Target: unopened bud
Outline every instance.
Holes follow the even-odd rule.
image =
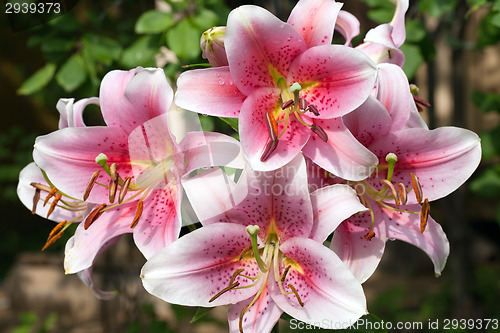
[[[202,51],[202,57],[208,60],[210,64],[214,67],[227,66],[228,62],[226,52],[224,45],[224,39],[226,27],[222,26],[223,27],[214,27],[206,31],[202,34],[200,42],[200,46]]]

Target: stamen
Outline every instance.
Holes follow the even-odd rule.
[[[375,237],[376,234],[374,233],[376,232],[370,231],[368,233],[363,236],[366,239],[370,241],[371,241],[371,239]]]
[[[295,288],[292,284],[288,284],[288,286],[292,291],[296,297],[298,301],[302,308],[303,306],[304,308],[304,303],[302,302],[300,297],[296,289]]]
[[[388,163],[388,171],[387,180],[391,181],[393,175],[395,164],[396,163],[398,159],[396,154],[392,153],[388,153],[386,156],[386,160]]]
[[[412,182],[412,186],[418,203],[421,204],[422,204],[423,196],[422,189],[417,177],[412,173],[411,174]]]
[[[104,211],[103,209],[107,207],[107,204],[103,203],[95,208],[94,209],[87,217],[85,220],[84,225],[84,229],[87,230],[90,226],[92,224],[101,216]]]
[[[271,155],[275,150],[277,147],[279,140],[273,140],[275,141],[270,141],[268,142],[264,151],[261,157],[261,162],[265,162]]]
[[[249,246],[242,250],[241,254],[240,254],[239,258],[240,262],[244,256],[249,252],[252,250],[252,245]]]
[[[243,269],[239,269],[235,271],[231,277],[229,283],[227,284],[232,285],[234,281],[239,274],[245,270]]]
[[[44,201],[43,206],[45,207],[49,200],[58,192],[57,187],[56,189],[55,187],[51,189],[47,195]]]
[[[428,199],[426,198],[423,203],[422,206],[422,208],[420,216],[420,232],[422,233],[424,232],[426,228],[430,210],[430,205]]]
[[[119,174],[117,172],[117,165],[116,163],[112,163],[110,167],[110,173],[109,194],[109,201],[111,204],[114,203],[115,198],[118,187]]]
[[[47,239],[46,243],[42,249],[43,252],[46,249],[62,236],[64,230],[61,230],[67,223],[66,219],[56,225],[51,231]]]
[[[315,105],[311,104],[306,108],[306,111],[308,111],[312,113],[316,116],[319,116],[320,115],[319,111]]]
[[[243,308],[240,313],[239,320],[239,329],[240,333],[243,333],[243,329],[242,325],[243,321],[243,317],[247,310],[248,310],[249,306],[247,306]]]
[[[281,104],[281,109],[283,109],[283,110],[293,105],[294,105],[294,101],[291,99]]]
[[[143,208],[143,201],[141,200],[139,200],[137,205],[137,209],[136,214],[130,226],[131,229],[135,228],[142,214]]]
[[[209,300],[209,303],[213,302],[216,299],[226,292],[231,290],[238,286],[239,286],[239,282],[235,282],[235,283],[228,286],[220,291]]]
[[[61,193],[57,193],[55,196],[55,197],[51,204],[47,213],[46,218],[50,218],[49,217],[52,213],[57,205],[62,196],[62,194]]]
[[[92,189],[95,184],[98,177],[100,173],[100,170],[96,170],[98,171],[95,171],[91,177],[91,178],[88,183],[86,189],[84,193],[83,199],[85,202],[88,198]]]
[[[118,201],[120,205],[122,203],[129,188],[131,181],[131,177],[126,177],[124,182],[120,189]]]
[[[276,141],[276,140],[278,136],[278,129],[277,124],[275,118],[273,114],[269,112],[266,112],[266,117],[265,119],[266,125],[268,132],[269,137],[271,140],[272,141]]]
[[[36,214],[36,211],[37,205],[40,199],[41,193],[41,192],[40,188],[35,188],[35,193],[33,199],[33,201],[32,214]]]
[[[259,267],[262,272],[263,273],[267,273],[269,269],[263,261],[259,254],[258,249],[257,239],[257,235],[260,229],[261,228],[257,225],[250,225],[246,227],[246,230],[249,234],[251,238],[251,242],[254,255],[254,256]]]
[[[311,129],[322,141],[327,142],[328,140],[328,136],[326,132],[325,132],[323,128],[316,124],[313,124],[311,127]]]
[[[397,184],[398,188],[399,196],[399,200],[401,205],[406,205],[407,201],[407,193],[405,185],[403,183],[399,183]]]
[[[399,199],[398,194],[393,183],[386,179],[382,179],[381,182],[388,188],[391,193],[394,199],[396,207],[397,206],[399,206]]]
[[[36,189],[40,189],[41,191],[50,192],[51,188],[48,186],[38,183],[33,182],[29,184]]]
[[[285,270],[282,275],[280,279],[281,282],[284,282],[287,274],[291,267],[291,265],[288,265],[285,269]]]
[[[306,110],[308,108],[308,104],[307,100],[303,98],[299,98],[299,109],[302,110]],[[314,104],[313,107],[315,107]]]

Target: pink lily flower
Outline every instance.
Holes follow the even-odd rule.
[[[377,72],[375,64],[361,52],[342,45],[331,45],[334,28],[332,24],[336,20],[341,4],[328,0],[302,0],[297,3],[286,24],[261,7],[243,6],[232,11],[228,18],[224,43],[229,66],[187,71],[179,76],[176,103],[182,108],[205,114],[222,117],[239,118],[240,137],[243,151],[252,168],[263,171],[277,169],[290,161],[308,144],[314,147],[312,159],[323,159],[325,166],[335,172],[341,172],[343,164],[360,164],[360,168],[371,169],[376,159],[352,138],[345,140],[347,130],[343,128],[323,128],[322,120],[340,117],[362,104],[373,88]],[[363,158],[359,161],[354,161],[334,150],[331,145],[323,146],[319,142],[337,142],[337,132],[347,150],[354,151]],[[320,140],[309,140],[314,137]],[[347,178],[352,176],[341,174]]]
[[[362,202],[370,211],[350,217],[337,228],[334,234],[331,247],[362,282],[372,274],[381,259],[387,239],[398,239],[418,247],[427,253],[434,265],[435,274],[440,275],[445,265],[449,250],[449,243],[440,225],[429,216],[430,207],[429,202],[443,197],[454,191],[466,181],[478,166],[481,155],[480,138],[474,133],[465,129],[450,127],[443,127],[432,130],[424,128],[407,128],[394,113],[390,114],[382,104],[374,98],[370,98],[357,110],[344,117],[345,123],[355,136],[362,143],[379,158],[379,164],[370,178],[359,182],[349,182],[356,190]]]
[[[236,185],[219,170],[213,170],[184,181],[183,185],[203,227],[182,237],[149,259],[142,270],[143,286],[151,293],[170,303],[205,307],[229,304],[228,319],[231,332],[270,332],[283,312],[305,322],[340,328],[352,325],[366,310],[365,298],[360,284],[332,251],[321,244],[343,219],[366,208],[360,204],[353,189],[343,184],[321,189],[310,197],[307,186],[306,166],[303,158],[298,156],[283,168],[269,172],[257,172],[246,168]],[[319,212],[319,216],[313,217],[313,211]]]

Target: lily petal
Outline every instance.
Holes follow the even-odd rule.
[[[304,155],[308,157],[321,167],[337,176],[347,180],[361,180],[366,178],[371,173],[378,162],[376,156],[372,153],[356,140],[343,123],[341,118],[336,118],[325,120],[315,120],[315,124],[319,125],[324,129],[328,136],[328,142],[323,141],[315,135],[311,136],[309,141],[302,150]]]
[[[384,63],[391,63],[396,65],[403,68],[405,61],[405,55],[401,50],[387,47],[387,46],[381,44],[369,42],[366,42],[354,48],[361,51],[364,53],[377,64]]]
[[[211,302],[208,301],[220,291],[227,287],[231,277],[235,271],[241,268],[245,270],[245,275],[254,276],[258,273],[259,269],[254,259],[248,259],[236,260],[244,249],[250,245],[250,238],[244,226],[230,223],[215,223],[194,231],[182,237],[167,246],[149,259],[142,269],[141,276],[144,287],[147,291],[169,303],[192,306],[214,306],[242,301],[255,294],[258,286],[241,289],[234,289],[225,293]],[[246,285],[252,282],[240,276],[236,280],[242,285]]]
[[[93,266],[77,273],[78,276],[83,283],[90,288],[93,293],[98,299],[105,300],[110,300],[114,298],[118,293],[117,291],[104,291],[98,288],[95,284],[92,277],[93,270]]]
[[[292,266],[288,273],[284,285],[293,284],[304,305],[302,308],[294,294],[283,295],[274,280],[274,276],[270,276],[268,284],[271,297],[281,309],[291,316],[307,323],[319,324],[324,328],[331,328],[332,322],[335,328],[345,328],[351,325],[360,317],[367,313],[365,297],[361,285],[337,256],[337,255],[321,244],[310,239],[297,237],[289,240],[280,245],[280,249],[287,257],[291,258],[301,271]],[[285,287],[285,291],[290,291],[290,287]]]
[[[208,115],[235,118],[239,116],[239,113],[246,96],[241,93],[236,86],[229,70],[229,66],[187,71],[181,74],[177,81],[178,89],[175,96],[175,101],[178,106],[185,109]]]
[[[289,122],[288,127],[285,132],[279,139],[277,147],[267,160],[262,163],[261,159],[269,138],[266,122],[266,112],[274,112],[277,107],[276,104],[280,93],[279,89],[267,88],[263,88],[257,90],[244,101],[239,126],[241,143],[244,154],[247,158],[251,166],[254,170],[263,171],[274,170],[283,166],[292,160],[297,155],[307,142],[311,134],[310,129],[299,123],[295,117],[291,116]],[[278,124],[278,133],[281,133],[286,125],[282,122]]]
[[[361,204],[355,190],[348,185],[336,184],[319,189],[311,194],[311,201],[313,206],[314,216],[314,223],[310,238],[322,244],[327,238],[342,222],[353,214],[367,210],[367,208]]]
[[[101,168],[95,161],[96,156],[103,152],[108,158],[108,164],[117,163],[119,167],[118,171],[122,177],[131,176],[126,135],[122,129],[114,127],[99,127],[87,127],[65,128],[37,138],[35,143],[33,155],[35,163],[45,172],[54,186],[72,197],[79,199],[83,197],[87,184],[93,173]],[[94,186],[89,197],[88,202],[108,202],[108,189],[103,186]],[[102,171],[96,181],[101,184],[109,184],[110,177]]]
[[[274,302],[270,296],[268,291],[268,287],[266,286],[258,298],[246,312],[243,318],[242,323],[243,332],[248,333],[263,333],[270,332],[278,321],[283,312]],[[249,306],[254,298],[250,296],[250,298],[239,302],[235,304],[231,304],[228,311],[229,330],[233,333],[239,333],[240,314],[243,308]]]
[[[90,104],[94,104],[99,105],[99,99],[96,97],[79,100],[75,104],[73,98],[61,98],[57,103],[56,107],[60,114],[59,129],[67,127],[85,127],[83,119],[83,112],[86,106]]]
[[[420,218],[418,214],[407,214],[395,212],[391,210],[385,210],[386,217],[385,222],[387,226],[387,237],[400,240],[406,242],[422,249],[429,257],[432,261],[434,265],[435,274],[439,276],[444,268],[450,250],[448,240],[441,226],[430,217],[428,218],[426,230],[422,233],[420,231]],[[407,205],[401,208],[410,211],[420,211],[420,205]]]
[[[230,70],[235,84],[243,94],[248,95],[255,89],[261,87],[275,87],[275,80],[272,76],[279,75],[285,78],[293,60],[307,48],[305,41],[297,31],[290,25],[282,21],[266,10],[260,7],[250,5],[246,5],[237,8],[230,13],[228,17],[225,39],[225,44]]]
[[[302,36],[305,41],[308,48],[319,45],[331,44],[335,25],[331,23],[336,22],[342,3],[338,3],[330,0],[322,0],[318,1],[314,0],[301,0],[294,7],[289,17],[287,22],[295,28]]]
[[[376,65],[361,51],[342,45],[322,45],[307,49],[304,53],[297,57],[291,65],[287,80],[289,85],[298,82],[305,88],[301,91],[301,97],[317,107],[320,114],[319,118],[324,119],[339,117],[359,107],[369,96],[373,89],[377,75]]]
[[[481,155],[480,138],[473,132],[465,129],[453,127],[441,127],[433,130],[418,128],[406,129],[388,134],[371,145],[369,149],[377,155],[381,164],[387,164],[384,157],[390,152],[395,153],[398,159],[393,176],[393,183],[402,182],[408,189],[412,187],[410,173],[414,173],[418,177],[424,196],[431,201],[445,196],[454,191],[468,179],[477,167],[480,161]],[[416,203],[414,196],[408,196],[408,203]],[[376,181],[373,185],[379,187]]]
[[[335,25],[335,30],[339,31],[344,38],[346,46],[350,46],[353,38],[359,35],[360,29],[360,23],[358,19],[352,14],[344,10],[340,10]]]

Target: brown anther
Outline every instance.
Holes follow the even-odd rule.
[[[417,177],[416,178],[415,174],[411,173],[412,185],[413,190],[415,194],[418,204],[422,204],[423,196],[422,189]]]
[[[264,151],[262,155],[260,160],[263,162],[265,162],[271,155],[277,147],[279,140],[276,139],[276,140],[268,142]]]
[[[120,205],[123,201],[130,185],[131,181],[131,177],[126,177],[124,182],[122,186],[120,188],[118,200],[118,202]]]
[[[366,239],[370,241],[375,237],[375,232],[371,231],[368,232],[368,233],[363,236]]]
[[[47,239],[46,243],[42,249],[43,252],[46,249],[62,236],[63,232],[64,231],[61,231],[67,223],[66,219],[56,225],[51,231]]]
[[[281,104],[281,109],[283,109],[283,110],[293,105],[294,105],[294,100],[291,99]]]
[[[268,132],[269,138],[273,141],[277,140],[278,134],[278,129],[276,121],[274,115],[270,112],[266,112],[265,121]]]
[[[299,98],[299,109],[302,110],[306,110],[308,105],[308,104],[307,100],[303,98]]]
[[[131,229],[135,228],[142,214],[143,208],[143,201],[141,200],[139,200],[137,206],[137,208],[135,216],[130,226]]]
[[[243,249],[239,257],[240,262],[246,254],[252,250],[252,245],[249,246]]]
[[[282,275],[280,279],[281,282],[284,282],[286,278],[286,276],[291,267],[291,265],[288,265],[285,269],[285,270]]]
[[[85,191],[83,197],[83,201],[86,201],[88,198],[92,189],[95,184],[98,177],[100,173],[100,170],[96,170],[98,171],[95,171],[91,177],[91,178],[88,183]]]
[[[58,189],[54,187],[55,188],[51,188],[51,189],[48,193],[44,201],[43,206],[45,206],[48,202],[58,191]]]
[[[111,179],[109,183],[109,201],[111,204],[114,203],[118,187],[118,178],[114,179],[116,180]]]
[[[234,281],[240,273],[244,271],[244,269],[239,269],[235,271],[231,277],[229,283],[227,284],[232,285]]]
[[[422,233],[424,232],[426,228],[430,210],[430,205],[428,199],[426,198],[423,203],[422,206],[422,208],[420,216],[420,232]]]
[[[421,109],[423,112],[422,106],[429,108],[431,107],[430,103],[429,103],[421,98],[415,95],[412,95],[415,103],[417,107],[417,108],[421,113]]]
[[[311,127],[311,129],[322,141],[327,142],[328,140],[328,136],[327,134],[322,127],[318,126],[320,125],[313,124]]]
[[[406,188],[403,183],[399,183],[397,184],[398,188],[399,196],[399,201],[401,205],[406,205],[407,201],[407,193]]]
[[[302,302],[300,297],[297,291],[293,285],[292,284],[288,284],[288,286],[292,291],[296,297],[299,303],[302,307],[304,307],[304,303]]]
[[[399,201],[399,197],[395,187],[393,183],[386,179],[382,179],[381,181],[384,186],[388,188],[391,193],[394,199],[396,207],[397,205],[398,207],[400,203]]]
[[[90,226],[92,224],[101,216],[103,212],[102,210],[107,207],[107,204],[103,203],[92,210],[92,211],[87,217],[84,222],[84,229],[87,230]]]
[[[112,163],[109,168],[110,172],[110,176],[112,180],[117,180],[118,178],[117,168],[117,164],[116,163]]]
[[[54,198],[54,199],[51,204],[47,213],[46,218],[50,218],[49,217],[52,213],[56,207],[58,203],[62,196],[62,194],[61,193],[57,193]]]
[[[41,191],[50,192],[51,188],[49,186],[42,184],[33,182],[29,184],[36,189],[40,189]]]
[[[209,300],[209,303],[213,302],[216,299],[226,292],[231,290],[236,287],[239,286],[239,282],[236,282],[228,286],[220,291]]]
[[[242,325],[243,321],[243,317],[247,310],[248,310],[248,306],[244,306],[246,307],[243,307],[240,313],[239,318],[239,332],[242,333],[243,333],[243,329]]]
[[[32,214],[36,214],[36,210],[39,200],[40,200],[41,192],[40,188],[35,188],[35,193],[33,199]]]
[[[315,105],[311,104],[307,106],[306,111],[308,111],[312,113],[316,116],[319,116],[320,115],[319,111]]]

